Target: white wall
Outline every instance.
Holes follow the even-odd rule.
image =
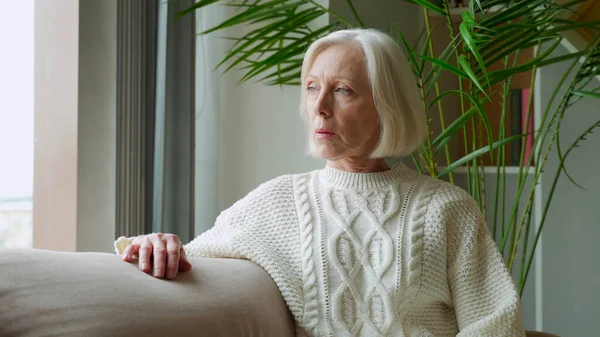
[[[598,262],[598,241],[600,237],[600,178],[598,174],[600,170],[600,131],[599,129],[569,155],[566,166],[575,181],[587,189],[583,191],[574,185],[564,176],[559,180],[543,231],[543,276],[542,283],[543,317],[543,330],[562,336],[598,336],[598,319],[600,315],[600,266]],[[561,142],[564,151],[575,138],[594,122],[600,119],[597,99],[584,99],[569,109],[561,130]],[[541,69],[542,97],[549,97],[571,62],[564,62]],[[544,200],[548,197],[553,177],[559,164],[558,156],[554,154],[549,158],[543,177],[542,187]],[[557,57],[565,54],[566,50],[559,46],[550,57]],[[591,90],[599,85],[598,81],[592,81],[586,90]]]

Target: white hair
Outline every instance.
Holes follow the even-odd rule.
[[[300,109],[303,119],[308,122],[308,112],[306,106],[306,90],[304,89],[307,73],[314,62],[317,55],[329,47],[336,45],[348,45],[360,48],[363,52],[368,76],[376,108],[378,112],[380,127],[380,136],[379,143],[371,154],[372,158],[402,157],[410,154],[419,146],[426,136],[426,117],[414,75],[401,47],[393,39],[383,32],[373,29],[347,29],[336,31],[318,39],[311,44],[306,53],[303,61],[301,75],[301,98]],[[309,136],[309,148],[314,148],[312,138]]]

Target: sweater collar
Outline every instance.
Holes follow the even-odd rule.
[[[402,163],[392,166],[388,171],[372,173],[349,172],[333,168],[327,165],[321,172],[321,176],[327,183],[336,187],[361,190],[370,189],[375,189],[393,184],[411,177],[415,172]]]

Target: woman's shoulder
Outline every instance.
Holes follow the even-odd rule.
[[[261,183],[251,190],[242,198],[237,201],[232,207],[234,209],[249,205],[254,206],[258,204],[269,205],[267,204],[275,205],[283,203],[287,201],[293,201],[294,195],[294,184],[300,179],[309,177],[313,172],[309,172],[298,174],[285,174],[277,176]]]
[[[415,214],[420,214],[422,217],[420,222],[424,225],[424,229],[430,233],[444,233],[451,236],[461,235],[474,232],[474,228],[485,222],[483,215],[479,206],[467,191],[460,187],[444,180],[429,177],[423,180],[423,187],[415,208]]]
[[[426,199],[430,207],[436,207],[444,209],[457,206],[477,209],[477,203],[466,190],[456,185],[444,180],[423,175],[420,178],[422,187],[420,191],[420,199]]]
[[[292,193],[292,175],[287,174],[285,175],[281,175],[259,184],[249,192],[241,199],[236,202],[233,207],[237,208],[244,204],[262,203],[267,202],[270,200],[275,200],[285,198],[285,196]]]

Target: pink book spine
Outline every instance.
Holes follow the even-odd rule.
[[[524,160],[527,161],[531,154],[533,150],[534,135],[533,134],[534,129],[533,108],[533,104],[531,107],[531,111],[529,114],[529,123],[527,123],[527,110],[529,101],[530,93],[530,88],[522,88],[522,107],[521,111],[522,121],[522,132],[524,133],[528,132],[529,134],[524,138],[525,144]],[[530,161],[529,165],[533,165],[533,156]],[[525,130],[526,126],[528,127],[528,130]]]

